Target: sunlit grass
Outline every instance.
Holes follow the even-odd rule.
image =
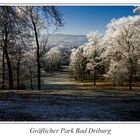
[[[79,87],[81,89],[128,89],[129,88],[129,84],[127,83],[125,83],[121,86],[114,85],[116,86],[114,86],[112,82],[104,81],[100,81],[96,82],[96,86],[92,83],[94,82],[90,82],[86,81],[87,82],[82,82]],[[135,89],[140,89],[140,83],[138,82],[134,82],[136,83],[132,83],[132,88]]]

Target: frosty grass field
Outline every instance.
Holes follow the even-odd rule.
[[[3,121],[140,121],[140,89],[135,89],[131,91],[127,89],[122,89],[104,88],[99,86],[99,88],[93,86],[91,82],[90,84],[84,83],[82,84],[74,81],[68,74],[67,72],[62,72],[60,73],[55,73],[52,75],[48,75],[43,79],[42,77],[42,82],[43,90],[40,91],[36,90],[30,91],[32,90],[25,90],[13,91],[15,90],[10,91],[6,90],[0,91],[0,120]]]

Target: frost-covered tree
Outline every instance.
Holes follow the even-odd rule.
[[[61,52],[59,48],[57,47],[52,47],[54,48],[50,48],[50,50],[45,54],[45,58],[47,70],[48,68],[51,73],[55,70],[58,70],[60,68],[61,60]]]
[[[100,45],[101,39],[102,39],[102,35],[96,31],[97,32],[93,32],[87,35],[88,41],[83,48],[83,54],[85,58],[86,56],[87,62],[86,68],[89,73],[92,73],[93,77],[92,79],[94,80],[94,85],[96,85],[96,80],[98,76],[99,73],[102,73],[100,72],[101,68],[100,70],[101,66],[101,57],[102,49]]]
[[[38,88],[39,91],[41,88],[41,64],[40,60],[42,55],[42,47],[41,49],[42,41],[42,36],[44,36],[44,33],[48,31],[49,28],[54,29],[55,27],[55,30],[53,32],[58,29],[58,28],[63,26],[63,22],[61,13],[60,12],[57,8],[58,7],[52,6],[26,6],[22,7],[18,7],[20,15],[26,15],[26,17],[28,21],[28,26],[29,26],[31,30],[31,34],[33,35],[36,46],[36,52],[37,70]]]
[[[118,88],[120,86],[122,86],[123,82],[127,80],[128,80],[128,70],[126,66],[124,65],[126,65],[124,61],[123,60],[117,61],[115,61],[111,59],[108,72],[105,74],[105,77],[108,79],[112,78],[111,79],[115,87],[117,83]]]
[[[140,6],[138,6],[132,11],[135,13],[140,13]]]
[[[128,79],[129,83],[129,89],[132,89],[132,82],[134,74],[135,74],[137,65],[140,58],[140,27],[139,29],[140,23],[140,16],[130,16],[128,17],[123,17],[118,19],[114,19],[107,25],[107,29],[106,34],[104,38],[106,46],[107,46],[106,51],[104,54],[109,61],[110,59],[110,65],[108,73],[107,72],[106,76],[110,76],[113,80],[118,82],[120,81],[124,81],[124,79]]]
[[[87,35],[88,40],[85,44],[81,46],[77,49],[73,49],[71,54],[70,61],[70,69],[73,73],[76,78],[78,79],[79,77],[83,80],[80,81],[82,81],[88,77],[86,76],[90,76],[91,77],[89,78],[94,80],[94,85],[96,85],[96,80],[98,76],[97,76],[100,72],[99,73],[101,66],[101,59],[100,54],[102,53],[100,44],[102,36],[101,34],[96,31],[97,32],[93,32]]]
[[[17,7],[13,6],[0,6],[0,39],[0,47],[2,47],[3,51],[3,71],[6,65],[7,66],[8,76],[8,81],[9,89],[13,89],[14,88],[13,73],[12,62],[11,57],[13,56],[13,52],[12,49],[14,45],[19,38],[20,35],[24,36],[23,35],[23,30],[26,31],[27,23],[25,19],[18,14]],[[4,78],[4,70],[3,73],[3,81],[5,81]]]
[[[70,60],[71,48],[69,47],[64,46],[66,45],[58,45],[58,47],[62,54],[61,57],[61,63],[62,65],[66,65],[67,66],[68,65]]]
[[[24,71],[24,80],[25,80],[29,81],[30,85],[30,88],[33,89],[33,79],[36,79],[36,74],[37,70],[36,67],[37,67],[35,54],[34,51],[35,50],[30,50],[24,54],[24,60],[23,64],[24,64],[22,68]]]
[[[75,66],[76,54],[76,48],[72,48],[74,49],[71,49],[70,60],[69,69],[70,73],[74,75]]]
[[[74,76],[76,80],[81,80],[82,83],[84,79],[85,80],[86,67],[87,61],[85,56],[84,58],[83,51],[84,45],[83,45],[81,46],[80,47],[76,49],[72,49],[72,52],[70,58],[70,65],[69,67],[71,72]]]

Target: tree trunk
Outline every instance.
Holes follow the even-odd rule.
[[[81,82],[84,82],[84,76],[83,78],[84,74],[82,69],[81,71],[81,75],[80,73],[81,78]]]
[[[37,48],[37,64],[38,78],[38,90],[42,89],[41,88],[41,79],[40,76],[41,78],[40,64],[40,58],[39,47],[40,49],[39,45],[38,36],[37,32],[36,25],[33,20],[33,17],[30,18],[32,18],[32,22],[34,29],[35,36]]]
[[[113,85],[115,88],[116,86],[116,77],[114,73]]]
[[[116,84],[115,79],[113,82],[113,85],[115,88]]]
[[[94,82],[94,86],[96,86],[96,67],[94,70],[94,76],[93,74]]]
[[[133,72],[131,72],[129,80],[129,90],[132,90],[132,82]]]
[[[2,66],[3,70],[2,83],[2,88],[5,88],[5,60],[4,49],[3,52],[3,61]]]
[[[9,79],[9,89],[14,89],[13,82],[13,78],[12,71],[11,64],[8,53],[7,48],[7,39],[8,35],[9,34],[5,33],[4,47],[4,49],[3,47],[5,55],[7,62],[8,71]]]
[[[134,69],[133,64],[131,58],[129,59],[131,63],[131,67],[129,80],[129,90],[132,90],[132,81]]]
[[[39,52],[39,45],[36,29],[35,31],[36,40],[37,48],[37,62],[38,76],[38,90],[42,89],[41,88],[41,83],[40,76],[41,78],[40,65],[40,61],[39,57],[40,59]]]
[[[33,89],[32,78],[32,71],[30,66],[29,70],[30,74],[30,85],[31,89]]]
[[[21,64],[18,64],[17,71],[17,89],[19,89],[20,88],[19,77],[20,65]]]

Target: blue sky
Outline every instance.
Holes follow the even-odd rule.
[[[134,15],[133,11],[134,7],[132,6],[58,6],[59,10],[62,12],[65,25],[63,31],[62,29],[59,33],[67,34],[71,34],[84,35],[92,31],[96,31],[97,30],[104,33],[106,28],[107,23],[109,23],[111,19],[115,18],[119,18],[124,16],[133,15]]]

